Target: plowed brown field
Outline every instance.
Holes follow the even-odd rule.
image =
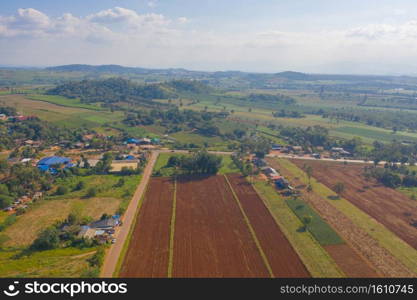
[[[171,223],[173,214],[174,185],[171,179],[163,178],[152,178],[140,209],[126,256],[120,271],[120,277],[167,277],[168,273],[174,277],[186,278],[207,277],[271,277],[268,265],[275,277],[310,277],[308,272],[256,192],[245,180],[238,176],[230,176],[231,184],[239,199],[234,198],[232,190],[224,176],[193,176],[177,179],[175,217]],[[170,243],[171,225],[174,224],[173,236],[172,265],[170,263]]]
[[[417,250],[417,228],[412,225],[417,222],[417,202],[412,200],[403,194],[393,189],[379,185],[372,181],[367,181],[363,176],[363,165],[355,164],[351,164],[345,165],[341,163],[293,160],[296,165],[301,167],[305,164],[310,165],[313,169],[313,176],[322,183],[331,188],[338,182],[343,182],[345,189],[342,196],[349,201],[381,223]]]
[[[138,217],[124,261],[120,271],[120,277],[167,277],[169,250],[170,226],[173,202],[173,183],[171,179],[165,178],[152,178],[149,183],[148,189],[144,198],[142,206],[139,212]]]
[[[173,277],[269,277],[268,271],[259,252],[237,204],[223,176],[212,176],[208,177],[196,177],[177,180],[177,204],[174,245]]]
[[[250,184],[243,177],[238,174],[233,174],[227,176],[252,226],[255,231],[260,244],[267,258],[272,270],[274,277],[310,277],[309,273],[300,259],[283,233],[280,229],[262,200]]]
[[[350,246],[346,244],[339,244],[337,245],[330,245],[324,246],[325,249],[337,264],[349,278],[361,278],[378,277],[377,273],[371,268],[369,266]]]

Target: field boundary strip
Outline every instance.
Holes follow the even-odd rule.
[[[168,269],[167,274],[168,278],[172,278],[173,270],[174,250],[175,230],[176,210],[176,201],[177,185],[177,181],[175,177],[174,181],[173,202],[172,209],[172,213],[170,227],[170,233],[169,248],[169,252]]]
[[[270,265],[267,257],[264,252],[258,239],[256,235],[256,233],[251,224],[249,219],[244,211],[239,199],[236,194],[229,180],[225,174],[224,177],[230,189],[234,199],[235,199],[238,206],[241,212],[245,222],[247,225],[258,250],[259,251],[263,261],[269,273],[271,278],[274,278],[274,275],[272,269]]]
[[[121,252],[117,262],[115,270],[113,274],[113,278],[118,276],[120,272],[122,265],[129,247],[130,243],[138,218],[144,199],[148,190],[149,182],[146,186],[145,190],[138,204],[138,206],[135,213],[134,220],[131,225],[128,235],[125,241]]]

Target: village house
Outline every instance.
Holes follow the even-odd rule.
[[[103,230],[109,230],[113,229],[120,224],[120,221],[119,216],[114,216],[110,218],[107,218],[93,222],[91,223],[89,227],[91,228]]]
[[[290,146],[290,150],[294,152],[295,153],[301,153],[303,150],[304,149],[300,146]]]
[[[277,151],[281,150],[283,147],[282,145],[277,144],[273,144],[271,148],[272,150]]]
[[[347,156],[351,155],[351,153],[347,151],[344,150],[344,148],[338,147],[332,147],[331,150],[332,153],[336,153],[342,155]]]
[[[29,146],[36,148],[40,146],[41,144],[41,142],[39,141],[34,141],[29,139],[29,140],[24,141],[24,145]]]
[[[274,176],[279,176],[279,173],[274,169],[270,167],[263,167],[261,170],[264,174],[270,178]]]

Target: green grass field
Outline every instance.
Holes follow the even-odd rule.
[[[256,180],[254,186],[258,193],[262,198],[281,229],[296,251],[312,276],[315,277],[345,277],[344,273],[340,270],[335,262],[321,246],[309,231],[300,231],[299,229],[304,226],[298,217],[292,211],[281,197],[269,183],[261,180]]]
[[[180,142],[185,143],[193,143],[199,145],[203,145],[205,144],[212,145],[224,143],[223,139],[219,137],[215,136],[216,137],[207,137],[199,135],[194,133],[184,132],[179,132],[172,134],[169,136]]]
[[[173,153],[160,153],[154,166],[153,173],[158,173],[163,177],[168,177],[173,175],[174,173],[174,169],[166,166],[170,157],[175,156],[179,156],[183,154]]]
[[[341,244],[345,242],[342,239],[322,218],[306,203],[301,199],[290,199],[285,201],[287,204],[298,217],[302,222],[304,217],[310,217],[311,219],[310,223],[306,226],[308,231],[312,232],[311,233],[322,246]]]
[[[9,95],[7,96],[0,96],[0,102],[2,102],[9,106],[15,107],[19,112],[25,115],[35,115],[42,119],[50,122],[54,124],[71,128],[77,128],[84,126],[88,128],[92,128],[103,125],[107,123],[111,124],[115,123],[119,123],[121,127],[125,127],[125,125],[120,123],[123,120],[124,116],[122,112],[115,112],[94,110],[77,107],[71,107],[54,104],[50,102],[28,99],[21,95]]]
[[[91,257],[97,249],[95,248],[78,249],[76,248],[64,248],[38,252],[17,258],[21,252],[20,250],[0,250],[0,277],[32,277],[64,277],[68,278],[73,277],[80,277],[88,267],[87,259]]]
[[[355,127],[346,126],[335,129],[336,132],[345,133],[350,135],[362,137],[366,139],[376,140],[380,141],[389,142],[393,140],[402,141],[417,141],[417,136],[400,134],[400,133],[393,134],[393,133],[387,130],[379,129],[371,129],[367,128]]]
[[[8,214],[5,212],[1,210],[0,213],[0,223],[1,223],[7,218]]]
[[[219,171],[218,174],[239,173],[240,171],[236,166],[232,160],[230,155],[222,155],[222,166]]]
[[[91,104],[83,103],[77,98],[78,99],[72,99],[60,96],[54,95],[48,95],[32,94],[25,96],[29,99],[34,100],[43,101],[62,106],[72,107],[93,110],[104,110],[100,106]]]
[[[24,247],[29,245],[43,229],[65,219],[72,210],[76,209],[82,216],[89,216],[95,219],[99,218],[103,213],[112,214],[116,213],[121,208],[126,208],[136,188],[140,181],[140,175],[120,177],[116,175],[94,175],[83,177],[72,177],[57,181],[57,185],[67,186],[70,190],[67,194],[59,196],[52,195],[48,196],[43,200],[36,202],[32,206],[25,214],[18,216],[16,222],[4,230],[3,234],[10,238],[4,245],[7,247]],[[97,187],[97,196],[90,198],[85,198],[87,190],[92,187]],[[84,181],[85,187],[80,191],[71,191],[79,181]],[[126,181],[122,187],[115,187],[121,177]],[[54,188],[51,193],[55,192]]]

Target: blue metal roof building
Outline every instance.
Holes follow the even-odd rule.
[[[133,138],[129,138],[126,142],[129,144],[138,144],[140,141],[137,139]]]
[[[37,166],[39,170],[44,172],[48,171],[52,174],[58,173],[57,172],[56,168],[52,168],[52,166],[57,165],[65,165],[65,169],[73,166],[74,165],[69,162],[72,162],[70,158],[55,156],[50,156],[52,157],[47,157],[42,159],[38,162]]]
[[[55,156],[50,156],[52,157],[47,157],[40,160],[37,165],[40,166],[40,165],[44,165],[48,166],[64,164],[65,165],[71,162],[71,160],[70,158]]]

